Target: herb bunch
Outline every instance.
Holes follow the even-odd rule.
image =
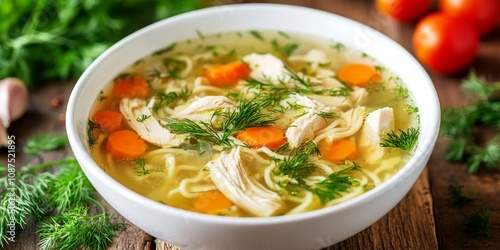
[[[81,169],[76,159],[71,158],[47,162],[37,165],[28,165],[18,168],[15,173],[16,178],[13,180],[8,178],[6,166],[0,166],[0,216],[0,247],[4,247],[8,243],[13,241],[9,232],[13,222],[17,229],[25,229],[30,219],[34,219],[40,229],[36,232],[40,239],[40,249],[105,249],[111,242],[117,232],[124,229],[124,224],[116,222],[114,216],[107,215],[101,203],[94,199],[95,191]],[[58,140],[66,136],[36,136],[29,141],[34,145],[46,140],[53,141],[58,141],[58,147],[50,147],[45,150],[55,149],[67,145],[67,141]],[[93,216],[88,215],[87,211],[91,204],[96,204],[103,212]],[[59,167],[57,174],[45,170],[52,167]],[[41,148],[37,148],[37,155],[45,151]]]
[[[324,180],[314,183],[308,183],[306,178],[312,174],[317,170],[317,165],[310,161],[309,158],[312,155],[318,155],[320,154],[319,150],[311,140],[303,144],[299,147],[291,150],[289,156],[283,159],[272,158],[276,165],[274,172],[274,174],[280,177],[281,179],[279,183],[281,187],[294,196],[302,189],[308,190],[318,197],[321,203],[325,204],[329,201],[341,196],[341,192],[347,192],[351,187],[359,185],[359,181],[356,180],[348,175],[353,171],[361,169],[359,165],[351,161],[344,162],[345,167],[341,170],[328,175]]]
[[[202,0],[168,1],[150,1],[130,0],[126,1],[112,0],[105,1],[83,0],[70,0],[66,1],[52,0],[18,0],[14,1],[2,1],[0,12],[2,19],[0,26],[0,78],[11,77],[17,77],[21,79],[30,87],[36,86],[39,81],[45,81],[55,79],[70,79],[78,77],[93,60],[111,45],[132,32],[152,22],[177,14],[205,6],[207,2]]]
[[[462,107],[450,107],[442,109],[442,115],[440,135],[449,141],[446,150],[446,159],[452,161],[465,161],[468,173],[475,173],[479,170],[480,166],[484,166],[487,170],[496,170],[500,165],[500,134],[497,133],[500,128],[500,82],[496,83],[487,83],[484,79],[479,77],[475,72],[471,72],[468,77],[463,83],[462,87],[468,97],[473,103]],[[478,138],[474,133],[474,129],[490,127],[496,129],[497,135],[488,141],[483,145],[478,142]]]

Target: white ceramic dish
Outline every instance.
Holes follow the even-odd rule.
[[[67,112],[67,131],[70,143],[75,155],[88,178],[104,199],[129,221],[153,236],[185,249],[319,249],[339,242],[365,229],[387,213],[404,197],[420,175],[432,151],[437,137],[440,118],[439,102],[433,84],[425,71],[415,59],[398,44],[377,31],[349,19],[325,12],[306,8],[282,5],[258,4],[244,4],[209,8],[173,17],[147,27],[127,37],[110,48],[91,64],[78,81],[70,97]],[[144,197],[128,189],[106,174],[94,161],[89,152],[86,135],[86,128],[91,105],[102,88],[122,70],[137,60],[174,42],[196,37],[198,31],[207,34],[235,30],[276,30],[309,34],[330,38],[367,53],[400,76],[409,89],[419,107],[421,119],[421,135],[415,155],[393,178],[363,195],[338,205],[298,215],[267,218],[234,218],[205,215],[169,207]]]

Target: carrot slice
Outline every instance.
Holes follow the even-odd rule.
[[[351,159],[351,160],[355,158],[357,154],[356,143],[351,140],[344,139],[340,139],[334,141],[328,146],[322,148],[321,152],[323,157],[330,161],[334,162],[335,163],[339,163],[347,159]]]
[[[210,192],[205,192],[194,199],[193,205],[196,210],[203,213],[215,213],[221,210],[226,209],[232,206],[234,204],[230,200],[219,191],[208,191]]]
[[[119,98],[128,98],[135,97],[142,98],[146,97],[149,93],[149,89],[146,81],[142,77],[138,76],[125,76],[127,77],[119,78],[115,83],[113,89],[113,93]]]
[[[123,119],[121,114],[120,113],[109,110],[102,110],[97,112],[96,112],[93,118],[93,121],[97,124],[98,124],[102,131],[106,133],[110,133],[121,129],[123,124]]]
[[[365,87],[369,83],[376,81],[380,79],[380,75],[378,73],[375,68],[369,65],[361,64],[347,64],[339,71],[338,75],[339,79],[345,82],[350,85],[354,86]]]
[[[210,66],[205,69],[205,75],[211,84],[213,85],[222,87],[227,86],[232,86],[236,85],[239,80],[247,78],[249,76],[250,70],[249,66],[244,63],[239,61],[234,61],[236,62],[231,62],[223,65],[219,64]]]
[[[280,129],[273,127],[262,126],[260,127],[253,127],[243,130],[238,133],[237,138],[242,141],[246,144],[253,148],[267,147],[272,150],[276,150],[286,142],[284,138],[283,133]]]
[[[123,159],[131,160],[135,159],[139,157],[144,153],[147,148],[147,145],[145,141],[139,137],[139,135],[133,131],[129,130],[120,130],[111,133],[108,138],[106,145],[107,150],[115,157]]]

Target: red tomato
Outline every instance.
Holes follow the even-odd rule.
[[[429,11],[431,7],[432,0],[376,0],[376,6],[379,11],[385,15],[397,20],[404,22],[411,22],[416,20],[421,17]]]
[[[495,28],[498,23],[499,18],[500,14],[500,5],[498,0],[439,0],[439,6],[440,10],[450,15],[461,17],[471,21],[483,36],[489,34]]]
[[[465,68],[470,65],[475,58],[478,51],[480,38],[478,32],[471,23],[465,20],[442,13],[438,12],[429,15],[423,18],[417,25],[413,34],[413,45],[415,50],[416,56],[422,63],[438,73],[447,74],[454,73]]]

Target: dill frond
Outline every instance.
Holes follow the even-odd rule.
[[[88,216],[88,207],[77,206],[74,208],[64,212],[60,215],[54,216],[40,224],[40,228],[37,232],[40,239],[40,249],[44,250],[53,249],[88,249],[105,250],[117,233],[125,229],[125,224],[116,222],[116,216],[109,216],[104,213],[93,216]]]
[[[360,166],[353,162],[345,163],[351,165],[341,170],[331,174],[327,176],[327,178],[322,181],[318,182],[312,187],[307,187],[307,189],[317,196],[322,204],[325,204],[329,201],[341,196],[342,192],[346,192],[350,190],[350,188],[360,185],[360,182],[349,175],[352,171],[360,170]]]
[[[139,157],[139,158],[134,161],[134,163],[139,167],[134,168],[135,173],[139,176],[143,176],[148,174],[151,172],[145,168],[145,161],[143,157]]]
[[[420,129],[411,127],[406,131],[400,130],[400,135],[396,135],[394,131],[390,132],[392,133],[387,134],[387,138],[384,139],[380,144],[381,147],[386,147],[397,148],[408,151],[412,150],[413,148],[416,144],[420,133]]]
[[[49,200],[54,208],[60,213],[76,206],[80,206],[89,205],[95,192],[93,187],[81,169],[75,158],[59,166],[59,173],[53,182],[51,182],[48,188],[48,194]]]
[[[89,119],[88,121],[87,132],[87,138],[90,149],[91,148],[97,144],[97,141],[94,134],[94,129],[100,128],[100,126]]]
[[[450,184],[447,188],[448,192],[451,196],[450,198],[450,202],[452,206],[456,206],[463,205],[472,201],[473,200],[473,196],[472,191],[467,192],[467,193],[463,191],[463,186],[457,185],[452,185]]]
[[[487,208],[483,207],[478,207],[470,214],[469,215],[468,219],[465,225],[467,231],[472,233],[481,234],[486,235],[484,236],[490,237],[491,217],[490,211]]]
[[[36,155],[46,151],[57,149],[65,146],[69,143],[66,135],[57,135],[41,134],[33,137],[28,140],[25,147],[23,149],[26,154],[32,155]]]

